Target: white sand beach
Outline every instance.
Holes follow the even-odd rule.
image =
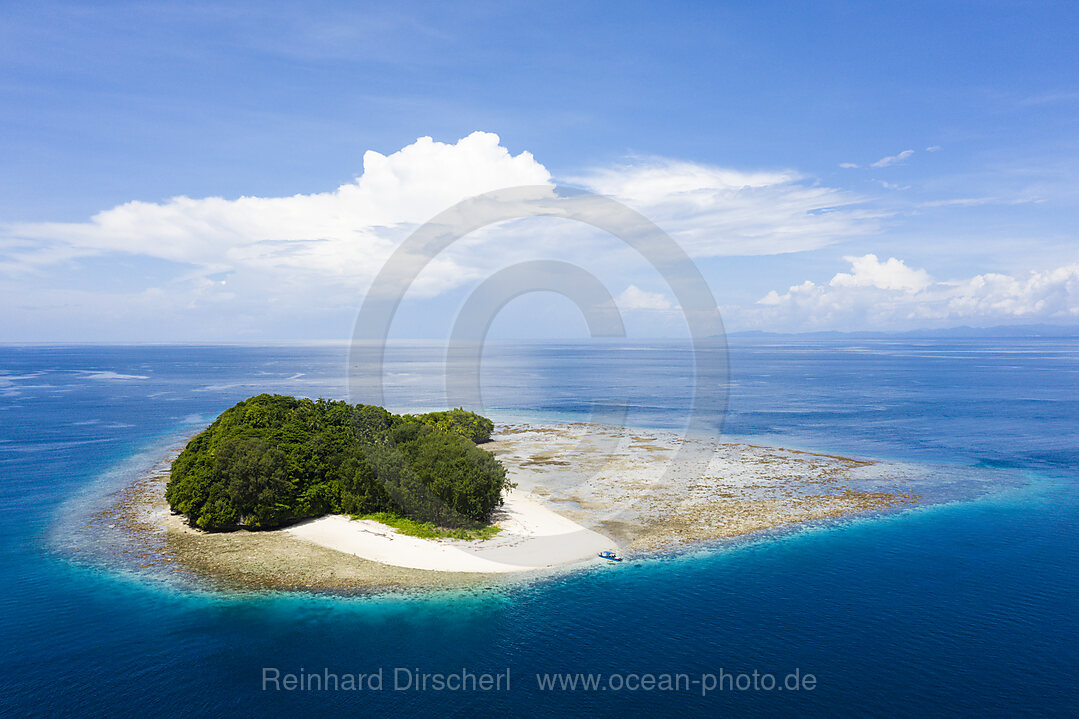
[[[300,523],[284,530],[300,540],[384,564],[406,568],[447,572],[506,573],[538,570],[595,559],[598,552],[617,549],[613,541],[545,507],[517,489],[508,493],[495,520],[503,530],[492,539],[481,541],[418,538],[401,534],[383,524],[369,520],[355,520],[343,515],[331,515]]]

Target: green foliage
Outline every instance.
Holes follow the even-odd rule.
[[[287,478],[286,459],[284,453],[260,437],[244,433],[221,442],[214,459],[215,476],[219,477],[226,485],[227,497],[239,518],[239,523],[252,527],[275,526],[287,517],[295,495],[295,489]]]
[[[503,529],[495,524],[478,525],[474,527],[465,527],[453,528],[439,527],[429,522],[419,522],[410,518],[387,512],[371,513],[353,515],[353,519],[373,520],[396,529],[398,533],[421,538],[440,539],[446,538],[455,539],[485,541],[494,537]]]
[[[502,492],[511,486],[504,469],[490,453],[476,447],[474,442],[488,440],[493,424],[487,419],[463,410],[401,417],[376,406],[262,394],[236,404],[191,441],[173,464],[165,496],[173,510],[185,515],[193,525],[206,529],[269,528],[328,513],[367,514],[383,512],[424,525],[475,531],[501,503]]]
[[[493,508],[499,504],[501,492],[506,480],[505,469],[490,453],[478,448],[469,440],[459,435],[445,432],[426,426],[408,425],[410,436],[400,438],[395,445],[405,458],[416,478],[441,498],[446,508],[472,521],[485,521]],[[427,514],[426,518],[440,524],[449,523],[450,516],[441,516],[436,509],[434,516]]]
[[[407,415],[406,420],[419,422],[444,432],[450,432],[458,434],[470,440],[477,445],[489,441],[494,425],[492,421],[475,413],[467,411],[462,408],[458,408],[449,411],[433,412],[420,415]]]
[[[375,405],[357,405],[352,416],[352,423],[355,435],[364,443],[377,443],[393,425],[395,420],[399,419],[383,408]]]

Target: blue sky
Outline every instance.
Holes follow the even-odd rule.
[[[687,249],[706,275],[731,330],[886,329],[1079,321],[1079,5],[1047,2],[591,3],[559,8],[528,3],[413,4],[137,3],[54,4],[6,3],[0,37],[0,291],[8,308],[0,321],[6,341],[105,341],[346,339],[372,273],[410,230],[472,189],[478,192],[521,181],[574,184],[613,196],[651,217]],[[500,266],[534,257],[571,260],[596,273],[618,299],[631,334],[668,336],[682,332],[678,308],[662,278],[611,241],[568,227],[527,222],[492,232],[452,255],[406,303],[394,331],[403,336],[443,336],[473,286]],[[503,336],[580,336],[585,325],[567,301],[543,294],[511,303],[493,329]]]

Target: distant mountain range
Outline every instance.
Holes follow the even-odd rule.
[[[836,331],[790,332],[786,333],[751,330],[728,333],[728,337],[737,338],[768,337],[841,338],[860,339],[883,338],[927,339],[936,338],[1073,338],[1079,338],[1079,324],[1072,325],[1029,324],[1031,325],[1010,325],[987,327],[977,327],[963,326],[941,329],[921,329],[898,332],[872,331],[858,331],[846,332]]]

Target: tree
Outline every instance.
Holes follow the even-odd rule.
[[[457,408],[449,411],[433,412],[420,415],[409,415],[405,417],[411,420],[418,421],[441,431],[455,433],[467,438],[476,444],[484,443],[490,440],[494,425],[492,421],[475,413],[467,411],[462,408]]]
[[[240,524],[251,527],[275,526],[290,515],[293,488],[287,477],[285,454],[278,448],[272,446],[260,437],[242,435],[223,442],[216,452],[215,471],[227,489],[227,494]]]

